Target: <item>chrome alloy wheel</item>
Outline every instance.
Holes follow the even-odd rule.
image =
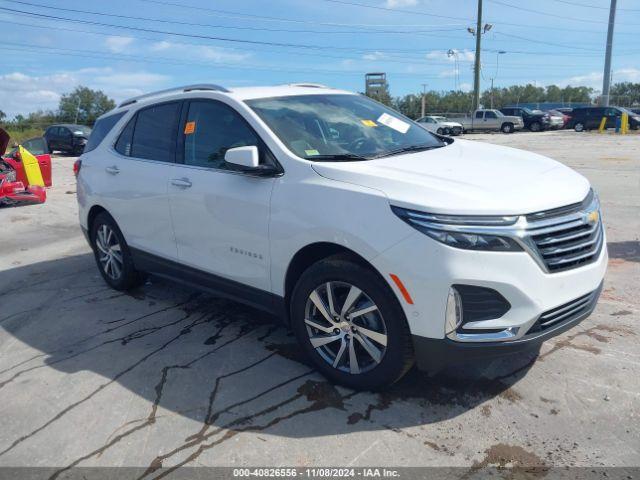
[[[332,281],[319,286],[308,297],[305,309],[305,323],[310,342],[322,358],[335,369],[352,374],[364,373],[376,367],[383,359],[387,346],[387,329],[381,313],[371,298],[357,287],[346,282]]]
[[[121,276],[123,265],[122,249],[114,232],[108,225],[103,224],[97,229],[96,240],[96,246],[98,250],[98,255],[99,261],[106,275],[114,280],[118,280]]]

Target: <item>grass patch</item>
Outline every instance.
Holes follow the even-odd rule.
[[[17,129],[13,129],[10,127],[3,127],[7,132],[10,136],[8,148],[11,148],[14,143],[20,143],[31,138],[36,137],[42,136],[45,130],[38,128]]]

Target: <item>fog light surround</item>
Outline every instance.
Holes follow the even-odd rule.
[[[445,335],[449,335],[453,333],[460,327],[463,321],[463,314],[462,299],[458,291],[454,287],[450,287],[447,299],[445,317]]]

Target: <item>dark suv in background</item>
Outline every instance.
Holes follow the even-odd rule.
[[[91,128],[82,125],[68,124],[53,125],[47,128],[44,135],[50,152],[56,151],[60,151],[78,156],[82,154],[90,134],[91,134]]]
[[[638,129],[640,125],[640,115],[620,107],[583,107],[573,109],[570,114],[571,117],[565,128],[573,128],[575,131],[580,132],[585,130],[598,129],[602,118],[607,118],[605,128],[615,128],[618,120],[622,115],[623,112],[628,114],[629,118],[629,127],[634,130]]]
[[[550,120],[548,114],[543,112],[535,112],[529,108],[521,107],[506,107],[499,110],[505,115],[510,116],[519,116],[523,119],[524,127],[525,128],[533,132],[541,131],[549,128]]]

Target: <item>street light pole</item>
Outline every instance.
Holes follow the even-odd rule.
[[[423,91],[421,105],[421,118],[425,116],[426,112],[426,88],[428,84],[424,83],[426,84],[422,84],[423,88]]]
[[[480,70],[482,26],[482,0],[478,0],[477,21],[477,25],[475,34],[476,38],[475,64],[474,67],[474,104],[473,102],[474,110],[478,109],[480,96]]]
[[[603,88],[600,102],[602,106],[609,106],[611,73],[611,60],[613,39],[615,20],[616,6],[617,0],[611,0],[609,18],[606,49],[605,62],[603,80]]]

